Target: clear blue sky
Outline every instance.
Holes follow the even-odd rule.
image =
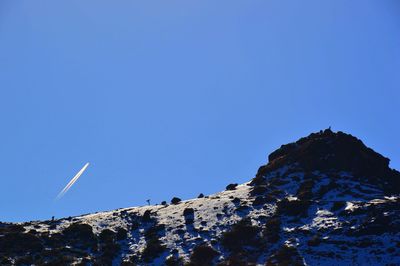
[[[0,221],[15,221],[45,219],[146,204],[146,198],[155,203],[177,196],[186,199],[222,190],[228,183],[248,181],[267,160],[267,155],[281,145],[329,126],[356,135],[375,150],[392,159],[391,167],[400,168],[399,138],[400,74],[400,1],[376,0],[284,1],[280,0],[228,1],[130,1],[76,0],[62,1],[48,0],[29,1],[1,0],[0,5],[0,174]],[[87,161],[92,164],[64,198],[55,202],[54,198],[70,179]]]

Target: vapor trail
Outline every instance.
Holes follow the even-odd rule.
[[[89,165],[89,163],[86,163],[83,167],[69,182],[57,196],[56,199],[57,200],[64,196],[65,194],[79,178],[83,173]]]

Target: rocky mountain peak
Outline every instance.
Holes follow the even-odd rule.
[[[330,129],[326,129],[302,138],[295,142],[283,145],[268,156],[269,161],[267,165],[261,166],[256,176],[256,181],[269,172],[273,171],[282,167],[290,165],[308,172],[317,171],[321,171],[326,173],[339,172],[349,172],[354,176],[374,184],[379,184],[384,187],[388,193],[399,193],[400,182],[400,173],[390,168],[389,165],[390,160],[368,147],[360,140],[352,135],[341,132],[334,132]]]

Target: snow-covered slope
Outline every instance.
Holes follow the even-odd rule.
[[[389,160],[369,149],[357,139],[344,133],[326,130],[311,135],[296,142],[283,146],[269,156],[269,163],[259,169],[256,177],[249,182],[241,185],[231,184],[222,192],[185,201],[175,199],[173,203],[123,209],[51,221],[30,222],[19,224],[0,224],[0,265],[205,265],[400,265],[400,209],[399,186],[400,174],[388,167]]]

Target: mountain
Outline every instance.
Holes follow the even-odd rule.
[[[27,222],[18,224],[0,223],[0,265],[205,265],[394,265],[400,265],[400,173],[389,168],[389,160],[366,146],[358,139],[348,134],[327,129],[280,147],[269,155],[267,164],[260,167],[255,177],[244,185],[229,184],[223,192],[184,201],[176,198],[158,205],[128,208],[56,220]]]

